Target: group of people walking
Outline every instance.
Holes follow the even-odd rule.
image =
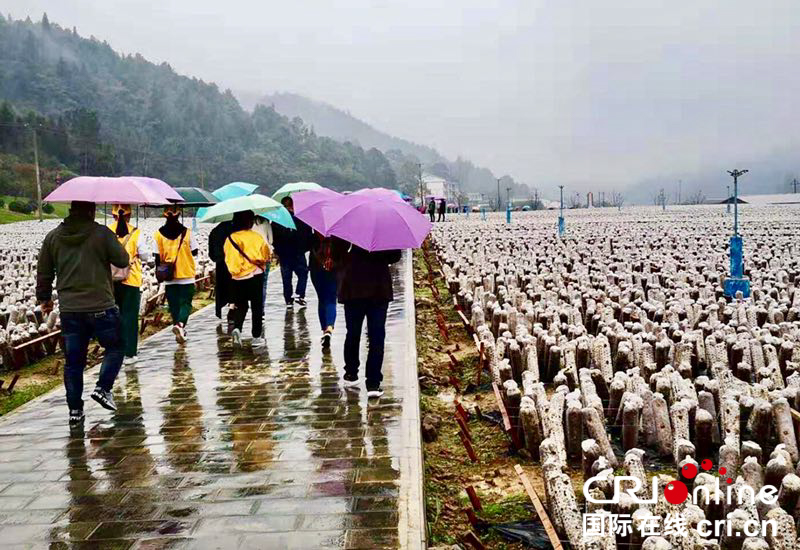
[[[439,222],[445,221],[445,215],[447,211],[447,208],[445,199],[440,199],[438,206],[438,221],[436,218],[437,208],[437,204],[435,198],[431,198],[428,204],[427,209],[431,222],[441,221]]]
[[[132,207],[122,204],[113,206],[113,223],[106,227],[95,222],[96,204],[75,201],[64,221],[45,237],[39,256],[36,295],[44,312],[53,310],[53,282],[57,289],[66,360],[64,374],[70,425],[83,422],[83,372],[86,368],[89,342],[94,337],[105,350],[99,377],[91,397],[107,410],[117,410],[111,391],[123,362],[134,362],[137,354],[143,265],[154,261],[156,279],[163,284],[176,342],[187,344],[186,330],[194,295],[198,244],[194,233],[181,222],[181,208],[174,205],[164,208],[165,223],[154,233],[152,251],[140,230],[131,224]],[[272,263],[279,264],[286,308],[306,308],[306,289],[309,276],[317,295],[322,349],[329,351],[337,315],[337,302],[343,305],[347,333],[344,345],[344,388],[359,388],[360,340],[365,319],[369,343],[365,374],[368,397],[380,397],[387,310],[393,296],[390,265],[401,259],[400,251],[369,252],[342,240],[323,236],[295,217],[290,195],[281,201],[293,218],[296,229],[288,229],[247,211],[235,212],[232,220],[218,224],[209,235],[208,255],[215,264],[215,313],[221,322],[226,321],[233,344],[240,347],[246,314],[251,313],[253,347],[264,346],[269,336],[264,330],[267,281]]]

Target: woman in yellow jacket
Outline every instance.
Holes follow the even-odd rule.
[[[252,346],[262,346],[265,342],[263,335],[263,283],[265,270],[270,258],[269,248],[264,238],[253,229],[255,217],[253,211],[235,212],[233,219],[233,231],[224,244],[225,263],[232,277],[231,299],[234,310],[234,329],[231,336],[235,345],[241,344],[241,333],[249,305],[252,310]]]
[[[115,302],[119,309],[121,320],[121,336],[126,363],[134,362],[138,349],[139,317],[141,296],[140,289],[142,282],[142,262],[150,261],[150,251],[139,229],[130,225],[130,221],[132,210],[129,204],[118,204],[113,206],[112,212],[114,220],[109,227],[116,235],[119,241],[128,254],[130,261],[127,277],[121,280],[115,276],[114,287]]]
[[[196,270],[194,258],[198,251],[197,243],[190,229],[184,226],[180,221],[180,207],[171,204],[164,209],[165,223],[154,235],[156,257],[155,258],[157,271],[162,264],[170,264],[174,265],[170,278],[164,280],[166,297],[173,324],[173,330],[177,343],[186,343],[186,333],[185,328],[191,309],[192,301],[195,289],[195,278]]]

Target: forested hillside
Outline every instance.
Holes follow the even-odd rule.
[[[352,142],[366,148],[376,148],[382,151],[390,161],[400,184],[410,192],[418,178],[417,162],[422,163],[426,172],[460,182],[463,192],[475,192],[496,196],[497,178],[489,169],[477,166],[468,160],[460,157],[451,162],[435,149],[390,135],[375,128],[347,112],[325,103],[292,93],[275,93],[254,102],[250,98],[251,94],[241,94],[246,100],[245,106],[259,105],[273,107],[278,112],[291,118],[300,117],[320,135],[330,137],[342,142]],[[518,197],[528,197],[531,192],[527,186],[517,183],[509,176],[503,176],[501,183],[503,197],[510,186],[513,194]]]
[[[67,30],[43,18],[42,22],[13,21],[0,15],[0,193],[18,194],[30,192],[33,131],[38,135],[45,188],[54,185],[59,173],[66,178],[70,173],[116,175],[131,173],[159,177],[174,185],[202,185],[210,189],[233,180],[247,180],[271,190],[288,181],[312,180],[340,190],[376,185],[396,188],[397,178],[386,157],[379,151],[318,136],[298,118],[291,120],[268,107],[258,107],[251,113],[244,111],[230,91],[220,91],[215,84],[177,74],[168,64],[154,65],[139,55],[120,55],[106,43],[81,37],[75,29]]]

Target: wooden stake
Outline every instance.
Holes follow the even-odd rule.
[[[478,458],[469,440],[461,430],[459,430],[459,436],[466,450],[468,455],[472,462],[478,462]]]
[[[477,536],[473,531],[469,531],[468,533],[464,535],[464,541],[471,546],[476,550],[486,550],[486,548]]]
[[[472,441],[471,433],[470,432],[468,426],[464,420],[457,414],[455,416],[457,423],[458,423],[462,433],[471,441]]]
[[[472,506],[474,510],[479,512],[482,511],[482,505],[480,500],[473,486],[467,486],[465,490],[470,500]]]
[[[516,450],[520,448],[520,443],[517,436],[517,430],[513,429],[508,413],[499,389],[496,383],[493,382],[492,385],[497,403],[499,409],[503,420],[504,431],[509,435]]]
[[[563,550],[560,540],[554,527],[534,488],[521,466],[517,463],[515,469],[525,489],[544,528],[554,550]]]

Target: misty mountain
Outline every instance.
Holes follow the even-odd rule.
[[[461,184],[462,191],[482,193],[496,198],[497,176],[487,168],[476,166],[466,159],[460,158],[450,161],[433,148],[393,136],[375,128],[345,111],[329,104],[292,93],[278,93],[265,95],[258,100],[253,93],[236,93],[244,107],[268,106],[291,119],[298,117],[304,121],[319,135],[329,137],[338,141],[357,144],[364,148],[376,148],[383,152],[391,163],[400,183],[411,195],[418,178],[418,162],[422,164],[425,172],[457,181]],[[518,197],[529,197],[531,193],[527,186],[517,183],[509,176],[502,176],[501,181],[501,196],[506,197],[506,187],[511,187],[511,195]]]
[[[269,107],[260,106],[247,113],[229,90],[221,91],[216,84],[177,74],[168,63],[154,64],[140,55],[122,55],[100,40],[81,37],[75,29],[65,29],[43,17],[42,22],[16,21],[0,16],[0,152],[0,182],[9,192],[27,188],[19,174],[31,172],[15,167],[31,162],[30,131],[35,126],[41,136],[41,161],[45,170],[92,175],[138,174],[158,177],[175,185],[202,185],[211,188],[236,180],[252,181],[269,191],[289,181],[311,180],[336,189],[355,189],[368,186],[397,187],[397,179],[387,158],[377,148],[366,150],[354,144],[319,136],[299,118],[289,119]]]

